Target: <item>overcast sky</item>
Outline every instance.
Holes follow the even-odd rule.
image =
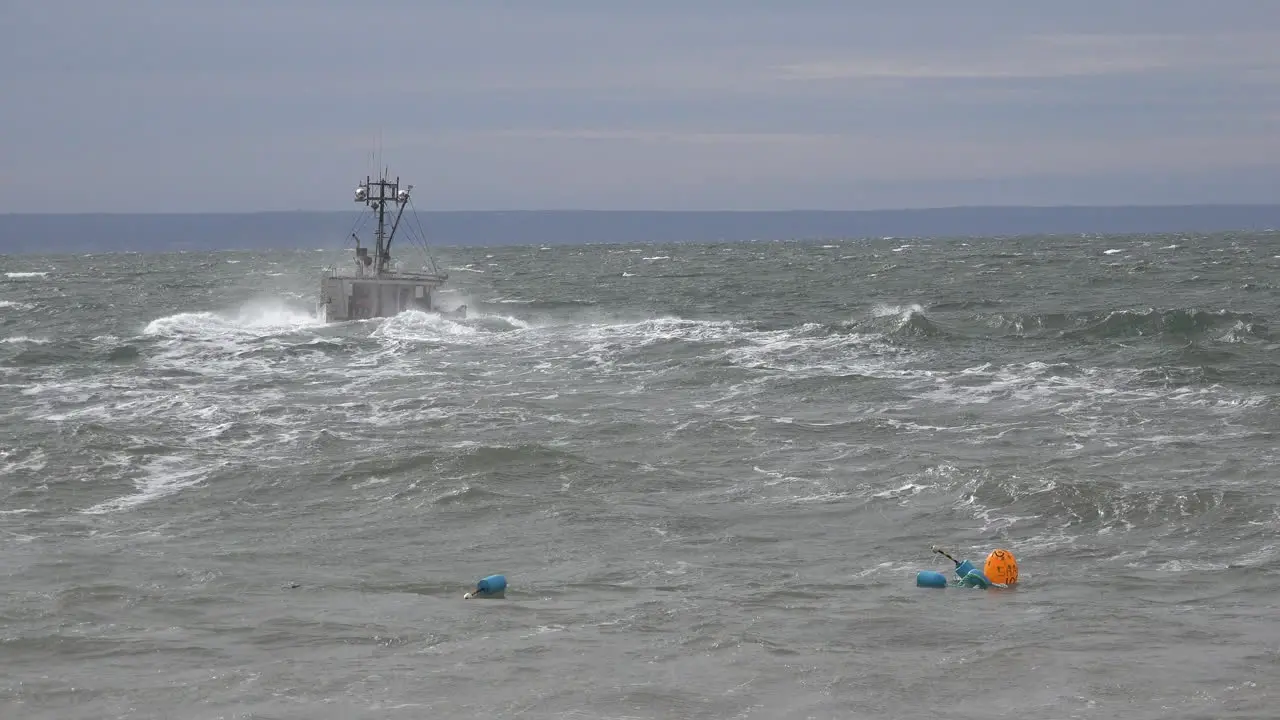
[[[378,0],[371,2],[312,0],[0,0],[0,211],[193,211],[349,208],[354,184],[371,170],[370,153],[381,134],[383,164],[417,186],[417,209],[701,209],[888,208],[981,204],[1093,204],[1280,201],[1280,3],[1272,0],[872,1],[783,0]]]

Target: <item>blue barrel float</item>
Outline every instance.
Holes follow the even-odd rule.
[[[465,594],[463,599],[480,598],[504,598],[507,583],[505,576],[499,574],[495,574],[483,578],[477,581],[475,589]]]
[[[917,587],[936,588],[945,588],[948,582],[946,576],[940,572],[925,570],[918,573],[916,579]]]
[[[977,587],[984,589],[991,587],[992,583],[966,559],[961,565],[956,567],[956,573],[959,578],[956,584],[960,586]],[[934,588],[946,588],[949,584],[945,575],[935,571],[926,570],[917,572],[916,583],[917,587]]]

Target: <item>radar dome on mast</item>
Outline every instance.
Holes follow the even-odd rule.
[[[405,190],[400,190],[397,196],[398,202],[402,204],[407,202],[409,198],[409,192],[406,188]]]
[[[364,202],[367,198],[367,187],[362,185],[357,187],[355,191],[355,202]]]

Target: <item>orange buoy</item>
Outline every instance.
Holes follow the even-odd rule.
[[[1003,549],[995,549],[987,557],[984,564],[983,573],[990,582],[1003,585],[1015,585],[1018,580],[1018,569],[1016,559],[1010,551]]]

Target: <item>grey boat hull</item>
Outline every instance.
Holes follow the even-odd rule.
[[[446,311],[435,303],[435,290],[442,284],[442,279],[434,276],[409,276],[355,277],[331,275],[322,278],[319,305],[320,316],[326,323],[393,316],[408,310],[439,313],[452,318],[466,318],[466,304]]]

